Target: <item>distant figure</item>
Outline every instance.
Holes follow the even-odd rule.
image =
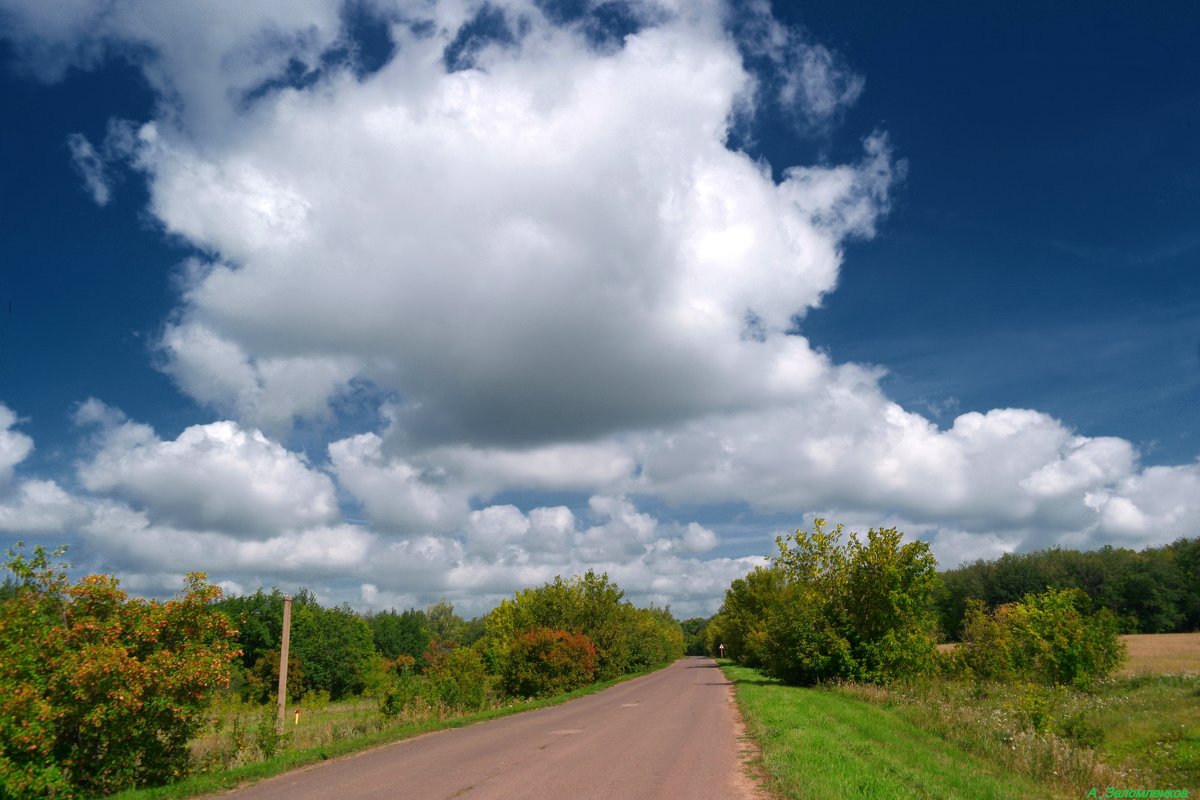
[[[724,659],[725,653],[725,646],[722,642],[718,646],[719,656]]]

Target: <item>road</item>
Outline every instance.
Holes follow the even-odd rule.
[[[657,672],[560,705],[456,729],[426,735],[299,770],[221,796],[238,800],[451,800],[757,800],[763,796],[744,770],[739,718],[732,697],[732,687],[711,659],[692,657]]]

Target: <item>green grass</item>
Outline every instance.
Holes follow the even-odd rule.
[[[785,798],[801,800],[821,798],[959,798],[973,800],[1046,796],[1045,789],[1032,781],[1008,774],[909,721],[895,711],[835,692],[786,686],[766,678],[754,670],[726,665],[722,667],[735,685],[738,702],[750,734],[758,743],[769,786]]]
[[[650,671],[622,676],[554,697],[517,701],[473,714],[399,723],[366,733],[333,740],[317,746],[288,749],[272,758],[221,770],[193,775],[170,785],[125,791],[109,796],[104,800],[180,800],[224,791],[272,777],[294,769],[431,732],[461,727],[526,711],[557,705],[572,699],[595,693],[622,682],[645,675]],[[356,706],[363,706],[363,701],[357,700],[348,704],[351,708],[339,709],[337,704],[330,704],[330,711],[335,715],[357,718],[362,716]]]

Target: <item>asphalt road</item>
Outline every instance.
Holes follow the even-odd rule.
[[[402,800],[698,800],[748,800],[762,797],[744,770],[739,721],[730,685],[712,660],[693,656],[657,672],[568,703],[457,729],[430,734],[289,773],[221,796],[245,800],[365,800],[379,798]]]

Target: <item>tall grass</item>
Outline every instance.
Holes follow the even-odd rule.
[[[1200,785],[1200,679],[1191,676],[1167,675],[1108,680],[1089,693],[1030,684],[974,683],[940,680],[900,684],[885,688],[848,684],[829,688],[832,692],[891,710],[914,724],[1014,775],[1027,777],[1063,796],[1082,797],[1092,786],[1126,788],[1193,788]]]

